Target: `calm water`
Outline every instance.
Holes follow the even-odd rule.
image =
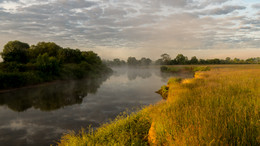
[[[27,89],[21,89],[6,93],[0,93],[0,145],[8,146],[9,145],[49,145],[54,143],[60,139],[62,133],[72,130],[78,131],[83,127],[87,127],[90,125],[96,127],[112,118],[116,117],[119,113],[125,111],[126,108],[131,109],[142,106],[156,103],[162,99],[155,91],[159,89],[162,85],[167,83],[167,81],[170,76],[186,77],[192,77],[192,75],[174,74],[164,74],[160,72],[158,68],[152,67],[154,68],[114,68],[114,73],[107,77],[77,81],[71,81],[49,84]]]

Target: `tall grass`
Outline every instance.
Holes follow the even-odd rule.
[[[194,79],[185,79],[181,81],[178,79],[171,79],[167,85],[169,88],[167,101],[159,103],[157,105],[146,108],[137,113],[131,115],[119,117],[109,124],[105,124],[94,132],[85,133],[84,131],[79,134],[71,133],[63,136],[59,145],[149,145],[238,145],[260,145],[260,81],[260,66],[248,67],[221,67],[213,69],[208,72],[197,72]]]
[[[148,107],[137,113],[127,114],[125,113],[117,117],[115,120],[103,125],[95,131],[91,128],[90,127],[87,133],[85,129],[83,129],[79,134],[75,134],[75,132],[71,132],[67,134],[64,135],[58,145],[63,146],[81,146],[86,145],[91,146],[96,145],[100,146],[111,145],[119,146],[126,145],[148,145],[148,133],[150,128],[151,122],[151,118],[148,114],[148,110],[149,111],[151,107]]]
[[[217,145],[260,145],[260,125],[259,121],[260,117],[260,111],[259,107],[260,103],[260,69],[220,69],[201,74],[197,74],[195,79],[184,80],[182,83],[174,83],[169,85],[169,89],[168,102],[163,104],[153,111],[153,135],[153,143],[159,145],[206,145],[210,144]]]

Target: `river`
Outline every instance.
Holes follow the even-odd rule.
[[[138,68],[113,68],[114,72],[112,75],[98,78],[86,79],[78,81],[73,81],[59,82],[33,87],[20,89],[4,93],[0,93],[0,145],[10,146],[23,145],[38,145],[36,146],[55,144],[60,138],[63,133],[69,130],[77,131],[90,125],[95,128],[108,121],[127,109],[131,111],[135,110],[136,108],[155,103],[163,99],[159,95],[155,93],[162,85],[166,84],[169,77],[173,76],[185,78],[193,76],[190,74],[173,74],[161,73],[158,67],[142,67]]]

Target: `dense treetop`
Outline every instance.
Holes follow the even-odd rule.
[[[1,54],[3,61],[0,65],[0,82],[3,83],[0,88],[9,88],[22,86],[30,84],[34,84],[49,81],[60,79],[77,79],[90,76],[96,75],[109,70],[102,62],[100,57],[92,51],[81,51],[77,49],[63,48],[56,44],[52,42],[39,42],[38,44],[30,46],[26,43],[15,40],[17,41],[9,41],[4,47],[3,51]]]

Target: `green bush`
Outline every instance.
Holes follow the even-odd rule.
[[[169,87],[165,85],[163,85],[160,90],[159,90],[155,92],[161,95],[163,99],[167,99],[168,95],[168,93]]]
[[[103,64],[100,58],[97,54],[92,51],[81,51],[77,49],[63,48],[59,46],[52,42],[40,42],[36,45],[29,46],[28,44],[17,41],[9,41],[5,46],[4,50],[1,54],[5,62],[0,63],[0,80],[1,82],[0,89],[14,88],[38,83],[56,80],[65,79],[80,79],[86,77],[90,77],[97,76],[103,73],[107,73],[112,71],[107,66]]]
[[[28,84],[34,84],[42,82],[42,79],[36,74],[32,72],[0,72],[0,89],[15,88],[27,85]]]

